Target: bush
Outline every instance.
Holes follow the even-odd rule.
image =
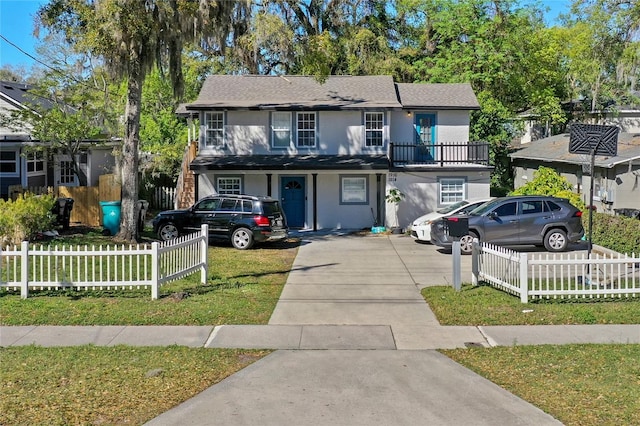
[[[35,195],[28,193],[22,195],[21,193],[15,201],[10,200],[6,201],[0,199],[0,246],[5,246],[8,244],[17,244],[26,239],[29,239],[38,233],[49,230],[53,227],[55,221],[55,217],[51,211],[55,202],[55,198],[51,195]]]
[[[640,254],[640,220],[623,216],[613,216],[602,213],[593,213],[593,226],[592,243],[602,246],[620,253],[635,254]],[[588,212],[583,215],[583,221],[586,234],[588,238]]]
[[[533,179],[522,186],[512,191],[510,195],[545,195],[568,199],[570,203],[580,210],[584,210],[585,206],[579,194],[573,192],[573,187],[566,178],[559,175],[554,169],[542,166],[541,165],[535,173],[534,171]]]

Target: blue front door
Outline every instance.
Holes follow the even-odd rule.
[[[288,177],[281,177],[281,193],[282,207],[287,219],[288,226],[294,228],[302,228],[305,224],[305,206],[306,202],[305,179],[304,177]]]
[[[415,162],[433,162],[436,158],[434,143],[435,145],[435,122],[436,118],[435,114],[416,114],[415,119],[416,141]]]

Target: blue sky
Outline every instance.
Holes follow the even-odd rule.
[[[35,63],[27,54],[21,52],[18,48],[23,50],[32,56],[36,56],[35,47],[37,41],[33,36],[33,17],[39,6],[46,3],[46,0],[0,0],[0,34],[10,42],[0,38],[0,67],[7,65],[18,66],[22,65],[28,68]],[[568,12],[572,0],[543,0],[542,4],[551,8],[546,16],[548,25],[553,23],[559,14]],[[18,47],[14,47],[11,43]]]

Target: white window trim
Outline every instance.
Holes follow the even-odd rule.
[[[385,143],[385,116],[384,112],[376,111],[369,112],[364,112],[364,121],[363,125],[364,129],[364,144],[365,148],[379,148],[384,147]],[[368,126],[369,123],[373,122],[373,120],[369,120],[368,118],[375,115],[381,117],[381,125],[382,125],[380,129],[369,129]],[[378,145],[370,144],[366,134],[369,132],[375,132],[380,134],[380,144]],[[375,121],[378,122],[377,118]]]
[[[467,179],[464,177],[443,177],[438,179],[438,199],[439,205],[449,205],[459,201],[465,200],[467,197]],[[461,183],[462,187],[461,191],[452,191],[454,190],[443,191],[443,182],[447,181],[457,181]],[[459,193],[459,196],[446,200],[444,198],[444,193],[452,195]]]
[[[216,188],[217,194],[222,195],[238,195],[242,194],[242,184],[243,184],[241,176],[218,176],[216,179]],[[226,180],[237,180],[238,189],[229,191],[227,190],[221,190],[222,182],[222,181]]]
[[[226,143],[226,132],[225,130],[226,126],[225,124],[226,116],[224,112],[216,111],[205,111],[203,117],[203,148],[208,149],[223,148]],[[220,141],[216,143],[209,143],[209,131],[217,131],[222,130],[222,136]],[[215,121],[210,119],[212,115],[221,115],[221,128],[210,128],[209,124],[213,121]],[[214,140],[213,136],[210,140]],[[215,120],[217,122],[219,120]]]
[[[40,151],[35,151],[27,154],[26,159],[26,168],[28,176],[35,176],[46,175],[47,167],[47,163],[45,153]],[[42,170],[29,171],[29,164],[34,164],[34,170],[37,163],[42,163]]]
[[[296,124],[295,131],[296,147],[304,149],[305,148],[309,149],[317,147],[317,139],[318,117],[317,112],[309,111],[310,112],[304,111],[306,112],[296,112]],[[302,115],[312,115],[314,120],[314,129],[300,129],[298,125],[299,123],[299,117]],[[300,131],[313,131],[313,145],[300,145]]]
[[[340,198],[339,203],[342,205],[365,205],[369,203],[369,184],[367,175],[340,175],[340,186],[339,190],[340,194]],[[364,188],[360,189],[352,187],[360,182],[363,184]],[[347,188],[345,184],[350,184],[352,188]],[[350,197],[347,199],[344,197]]]
[[[285,149],[290,147],[292,139],[293,133],[291,118],[292,115],[291,112],[285,111],[274,111],[271,115],[271,144],[272,148],[279,149]],[[275,133],[279,131],[289,131],[289,140],[287,145],[276,145],[275,142],[276,140]],[[284,128],[276,127],[275,122],[275,118],[278,114],[283,117],[286,115],[287,119],[288,127]]]
[[[21,162],[20,160],[21,158],[18,150],[13,151],[9,150],[4,150],[1,152],[9,152],[13,153],[15,157],[13,161],[9,160],[1,160],[0,158],[0,162],[3,163],[9,164],[11,163],[15,164],[15,172],[0,172],[0,176],[5,177],[19,177],[20,175],[20,166]]]

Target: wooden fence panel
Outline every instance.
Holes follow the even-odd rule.
[[[99,176],[99,185],[100,201],[121,201],[121,187],[120,183],[116,180],[116,175],[112,174],[107,174]]]
[[[98,187],[61,187],[58,188],[59,197],[66,197],[74,199],[74,203],[70,218],[70,224],[83,224],[89,226],[96,227],[100,226],[101,222],[100,194]]]
[[[30,192],[34,194],[44,194],[48,193],[52,194],[56,197],[73,198],[74,203],[70,218],[70,225],[79,224],[95,227],[99,227],[102,223],[102,210],[100,205],[100,201],[121,201],[121,185],[118,183],[114,174],[107,174],[99,177],[99,186],[95,187],[70,187],[60,186],[56,188],[52,187],[34,187],[24,188],[19,185],[9,187],[9,193],[14,201],[19,193]]]

